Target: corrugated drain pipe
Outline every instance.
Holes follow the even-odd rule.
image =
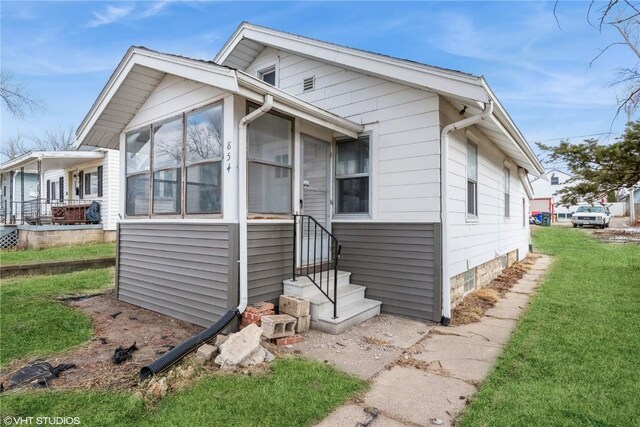
[[[451,132],[465,128],[490,117],[493,111],[493,103],[490,99],[485,105],[482,113],[461,120],[450,124],[442,128],[440,144],[441,162],[440,190],[441,212],[440,216],[442,229],[441,236],[441,246],[442,252],[441,256],[442,298],[442,311],[441,324],[448,326],[451,319],[451,300],[448,251],[448,175],[449,145],[449,135]]]
[[[247,202],[246,191],[242,191],[247,188],[247,125],[269,111],[273,105],[273,95],[266,94],[263,105],[240,120],[238,132],[239,144],[239,184],[240,192],[238,205],[239,223],[239,244],[240,248],[239,261],[240,279],[239,288],[239,305],[228,312],[212,326],[204,331],[186,340],[167,352],[150,364],[140,370],[139,377],[143,380],[154,374],[161,372],[168,368],[196,349],[202,344],[212,339],[229,325],[235,318],[243,313],[247,306],[248,300],[247,247]]]

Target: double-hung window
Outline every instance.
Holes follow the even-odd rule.
[[[160,214],[176,214],[181,212],[181,175],[183,152],[183,138],[182,117],[153,125],[153,213]]]
[[[336,159],[336,184],[335,186],[337,199],[336,214],[369,214],[370,166],[370,147],[369,136],[365,135],[357,139],[338,142],[336,145],[337,154]]]
[[[98,191],[98,176],[97,172],[86,173],[85,171],[84,176],[84,195],[97,195]]]
[[[186,214],[218,213],[222,212],[221,191],[221,181],[223,140],[222,136],[223,106],[219,104],[186,115]]]
[[[467,217],[474,219],[478,217],[478,204],[477,200],[478,188],[478,157],[477,146],[469,142],[467,144]]]
[[[127,134],[126,139],[126,215],[149,215],[150,168],[150,155],[151,135],[149,128]]]
[[[274,214],[289,214],[292,210],[292,181],[293,123],[291,119],[272,112],[269,112],[250,123],[248,127],[248,185],[247,192],[249,213]],[[254,106],[250,107],[250,111],[255,110]]]
[[[504,183],[504,217],[509,219],[510,215],[510,170],[505,166],[503,175]]]

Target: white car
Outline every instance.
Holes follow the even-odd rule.
[[[581,227],[589,225],[601,228],[609,227],[610,223],[610,212],[606,206],[596,205],[579,206],[577,210],[572,216],[571,221],[574,228],[579,226]]]

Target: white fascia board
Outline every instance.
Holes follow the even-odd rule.
[[[500,131],[500,132],[506,136],[517,150],[527,159],[529,164],[533,168],[530,170],[527,169],[529,173],[535,176],[540,176],[544,174],[544,169],[540,163],[535,155],[531,156],[526,153],[523,149],[523,145],[518,142],[505,128],[499,119],[493,114],[490,119],[492,124],[496,126]],[[528,148],[528,144],[524,141],[524,146]]]
[[[183,58],[154,52],[142,48],[132,47],[121,61],[96,101],[76,132],[78,145],[79,147],[95,126],[95,124],[133,68],[137,65],[196,81],[236,93],[239,91],[234,71],[214,64],[209,64],[187,58]],[[121,129],[108,129],[108,131],[115,132],[121,131]]]
[[[240,86],[239,94],[251,100],[259,103],[263,102],[263,96],[268,93],[272,95],[274,99],[274,108],[288,114],[319,125],[337,132],[349,137],[356,138],[359,133],[363,132],[364,128],[362,125],[336,115],[311,104],[261,81],[241,71],[236,72]]]
[[[14,171],[38,161],[38,160],[55,159],[77,159],[81,161],[104,158],[106,153],[102,152],[81,151],[37,151],[33,152],[29,152],[21,156],[6,162],[0,165],[0,173]]]
[[[448,94],[485,103],[490,99],[482,84],[482,79],[477,77],[402,60],[336,45],[260,27],[256,27],[246,24],[242,24],[217,55],[214,61],[219,64],[223,63],[242,39],[249,39],[265,45],[334,63],[384,78],[408,83],[444,94]]]

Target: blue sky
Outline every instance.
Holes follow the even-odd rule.
[[[47,129],[77,127],[129,46],[142,45],[155,50],[211,60],[240,22],[245,21],[341,44],[485,76],[495,92],[529,142],[597,134],[613,131],[614,136],[623,131],[625,118],[612,123],[620,90],[610,86],[619,68],[634,66],[634,56],[623,46],[611,49],[589,68],[589,63],[603,47],[619,38],[611,31],[599,32],[586,22],[588,2],[559,2],[557,10],[560,29],[552,13],[554,2],[332,2],[328,3],[164,1],[132,2],[21,2],[1,1],[1,60],[3,69],[12,72],[15,80],[23,83],[46,107],[44,111],[26,119],[15,119],[3,108],[1,114],[1,141],[17,134],[40,135]]]

